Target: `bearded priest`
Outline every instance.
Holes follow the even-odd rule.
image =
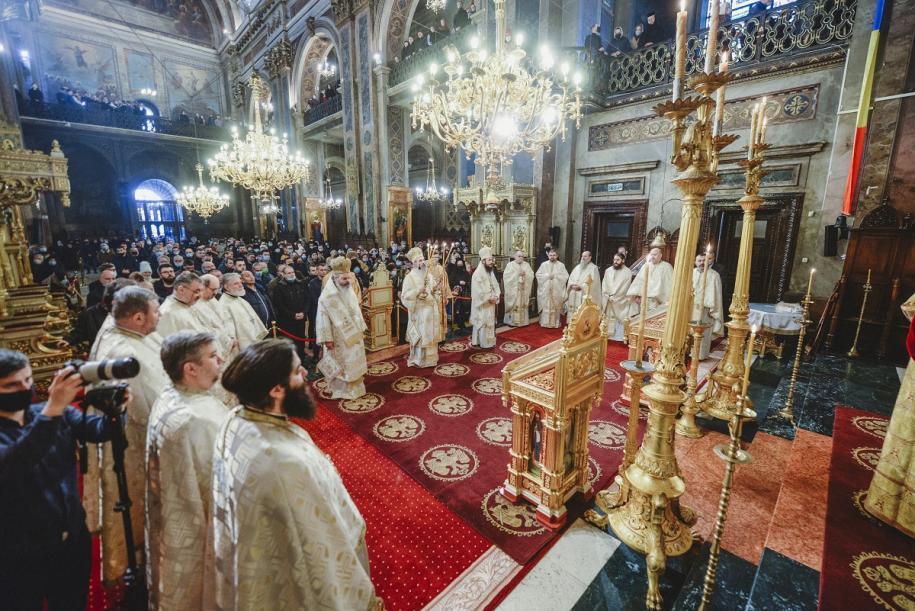
[[[190,610],[207,608],[203,598],[208,525],[212,518],[211,505],[212,450],[219,428],[230,412],[225,404],[211,392],[219,378],[222,362],[216,337],[208,332],[178,331],[162,342],[161,361],[172,383],[154,403],[149,419],[146,449],[148,471],[146,497],[147,525],[147,578],[150,609]]]
[[[268,333],[267,329],[257,314],[248,302],[244,299],[245,291],[240,275],[236,273],[227,273],[222,276],[223,297],[220,301],[226,322],[229,326],[231,333],[237,341],[239,350],[243,349],[251,344],[264,338]]]
[[[546,328],[557,328],[561,326],[561,315],[567,296],[567,283],[569,275],[565,265],[558,261],[558,252],[554,249],[550,249],[548,253],[548,260],[543,262],[539,267],[536,274],[538,286],[537,300],[540,313],[540,326]]]
[[[533,284],[534,274],[532,268],[524,259],[524,253],[520,250],[515,253],[513,261],[507,265],[503,274],[503,281],[505,292],[505,323],[516,327],[529,325],[529,302]]]
[[[624,323],[633,313],[633,303],[627,292],[632,281],[632,272],[624,263],[624,255],[618,252],[613,255],[613,264],[605,270],[602,286],[602,290],[604,314],[612,334],[611,339],[618,341],[624,341]]]
[[[489,348],[495,346],[496,340],[495,328],[496,324],[496,307],[501,297],[501,292],[498,281],[494,272],[494,261],[490,247],[484,247],[479,252],[480,261],[472,276],[471,287],[471,309],[470,320],[473,326],[471,340],[471,345],[483,348]]]
[[[722,335],[724,328],[723,300],[721,279],[719,273],[710,267],[705,271],[705,257],[702,253],[696,256],[693,274],[693,307],[692,320],[699,320],[707,325],[703,334],[700,346],[699,359],[703,360],[707,358],[710,351],[710,347],[713,337]],[[705,292],[704,297],[699,298],[704,284]]]
[[[406,255],[413,267],[405,277],[400,299],[402,304],[408,311],[408,321],[406,335],[410,348],[407,362],[408,366],[425,367],[432,367],[438,364],[438,336],[437,329],[439,322],[436,301],[441,301],[434,293],[432,284],[436,281],[428,269],[422,251],[414,246]]]
[[[208,563],[206,584],[212,587],[213,597],[202,609],[332,609],[362,611],[383,608],[371,581],[365,538],[366,526],[332,462],[292,418],[312,419],[317,407],[307,385],[306,372],[291,341],[271,339],[254,344],[241,352],[225,370],[223,385],[238,397],[241,405],[231,412],[217,434],[213,462],[211,540],[209,552],[218,562]],[[337,286],[337,277],[326,286]]]
[[[325,377],[331,398],[355,399],[366,394],[363,378],[367,370],[367,366],[363,335],[367,328],[362,313],[359,301],[352,285],[353,280],[350,271],[350,260],[345,257],[338,257],[330,261],[330,280],[326,281],[319,299],[316,326],[316,340],[324,349],[322,358],[317,368]]]
[[[593,303],[600,308],[601,302],[601,283],[599,270],[592,260],[590,251],[583,251],[581,257],[580,262],[572,271],[568,280],[568,293],[567,310],[570,317],[574,314],[584,300],[585,291],[589,291],[586,280],[590,277],[590,293]]]

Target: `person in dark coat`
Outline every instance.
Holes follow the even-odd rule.
[[[273,290],[272,297],[278,327],[297,337],[304,338],[307,315],[309,308],[309,294],[305,283],[297,278],[295,271],[291,266],[283,266],[283,276],[279,278]],[[301,360],[311,356],[311,352],[304,343],[294,340],[293,339]]]
[[[100,303],[106,286],[112,283],[117,277],[116,271],[113,264],[104,264],[100,266],[100,273],[99,278],[88,285],[88,294],[86,302],[87,307],[91,307]]]
[[[327,272],[327,266],[322,263],[315,266],[315,275],[310,277],[307,284],[308,296],[308,305],[309,337],[315,338],[315,330],[317,318],[318,303],[323,287],[323,279]],[[316,342],[311,342],[310,347],[316,360],[319,356],[319,348]]]

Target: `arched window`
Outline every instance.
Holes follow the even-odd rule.
[[[156,179],[149,179],[139,184],[134,192],[134,203],[141,236],[145,239],[157,240],[169,237],[178,240],[184,240],[186,236],[183,209],[178,205],[176,200],[178,193],[174,186],[164,180]]]

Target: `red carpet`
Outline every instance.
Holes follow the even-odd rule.
[[[561,331],[531,326],[499,334],[496,348],[488,350],[470,349],[466,340],[444,343],[437,369],[407,368],[405,356],[373,364],[366,379],[367,395],[354,401],[330,401],[321,380],[314,383],[323,403],[438,499],[516,561],[525,564],[558,533],[545,528],[535,519],[531,504],[512,505],[497,493],[505,478],[511,434],[510,413],[501,404],[501,370],[508,361],[559,337]],[[608,347],[605,398],[592,412],[590,430],[590,461],[596,491],[608,484],[621,460],[625,434],[625,414],[609,405],[619,397],[624,380],[617,363],[625,358],[628,350],[622,344],[612,343]],[[584,510],[586,503],[579,498],[569,516],[569,524]]]
[[[830,468],[823,561],[820,585],[820,608],[827,610],[896,609],[915,609],[915,541],[865,513],[861,503],[869,485],[879,456],[888,419],[873,413],[839,406],[836,410]]]

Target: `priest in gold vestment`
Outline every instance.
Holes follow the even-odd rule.
[[[138,551],[143,549],[145,513],[146,470],[145,447],[148,420],[153,404],[170,383],[162,367],[160,353],[162,339],[155,330],[158,322],[158,298],[154,292],[135,286],[127,286],[115,294],[112,310],[115,327],[97,355],[99,359],[137,358],[141,367],[139,375],[129,381],[132,399],[127,406],[125,433],[128,444],[124,457],[128,490],[132,503],[130,511],[134,538]],[[100,465],[103,579],[110,584],[121,578],[127,566],[122,517],[113,510],[119,496],[115,475],[111,468],[112,460],[110,445],[106,444]],[[87,505],[97,503],[98,491],[87,486],[84,501]]]
[[[218,433],[213,460],[213,510],[211,552],[216,561],[208,566],[207,583],[212,585],[213,598],[205,609],[237,610],[332,609],[343,611],[359,611],[382,608],[371,581],[365,538],[366,525],[330,459],[316,446],[306,431],[289,418],[312,419],[316,406],[307,385],[306,374],[293,345],[285,340],[264,340],[242,351],[225,370],[222,384],[242,402],[228,417]]]
[[[601,292],[601,280],[598,267],[592,261],[592,255],[588,250],[581,253],[580,263],[574,267],[569,276],[567,286],[568,290],[567,311],[570,318],[583,302],[586,291],[590,290],[592,302],[598,306],[602,303]],[[590,277],[590,284],[587,282]]]
[[[438,342],[439,310],[436,306],[436,297],[433,290],[433,283],[436,282],[427,266],[421,250],[415,247],[406,254],[412,265],[410,272],[404,277],[400,299],[402,305],[408,310],[408,319],[406,338],[410,345],[407,366],[432,367],[438,364]]]
[[[605,270],[602,285],[603,311],[611,334],[610,339],[624,341],[624,322],[632,316],[634,312],[632,299],[626,294],[632,282],[632,272],[624,263],[624,257],[622,253],[616,253],[613,257],[613,264]]]
[[[267,336],[268,331],[253,309],[244,298],[245,290],[239,274],[235,273],[227,273],[222,276],[223,296],[220,301],[227,325],[238,344],[238,348],[242,349]]]
[[[901,307],[910,324],[907,345],[909,360],[891,417],[879,460],[874,475],[863,504],[866,510],[874,516],[911,537],[915,537],[915,319],[915,293]]]
[[[436,330],[435,331],[437,343],[445,340],[448,330],[448,313],[446,308],[447,296],[451,294],[447,271],[441,263],[441,254],[437,248],[432,248],[430,254],[430,259],[427,263],[427,271],[431,278],[432,293],[436,312],[435,319]]]
[[[200,277],[203,287],[200,299],[194,304],[193,309],[197,317],[207,331],[215,335],[220,348],[220,355],[226,363],[232,359],[238,350],[238,343],[234,335],[234,325],[227,322],[223,306],[218,297],[221,290],[219,280],[216,276],[206,274]]]
[[[163,366],[172,383],[154,404],[149,419],[146,446],[148,476],[146,502],[147,520],[146,541],[149,608],[171,611],[204,609],[204,573],[207,549],[207,534],[211,517],[212,458],[217,432],[228,414],[228,407],[210,392],[219,378],[222,362],[215,336],[205,332],[180,331],[163,340],[161,355]]]
[[[524,252],[516,251],[513,261],[506,265],[503,275],[505,306],[505,314],[504,319],[506,324],[512,326],[525,326],[529,324],[529,304],[534,278],[534,273],[529,263],[524,260]]]
[[[167,297],[160,306],[160,318],[157,330],[163,339],[180,331],[204,331],[205,328],[194,308],[202,293],[203,285],[199,277],[193,272],[184,271],[175,278],[173,293]]]
[[[367,327],[363,317],[359,301],[353,286],[353,275],[350,271],[350,260],[344,257],[337,257],[330,262],[331,269],[330,280],[325,283],[319,299],[315,332],[316,342],[324,347],[322,360],[318,362],[318,370],[326,377],[328,390],[333,398],[355,399],[366,394],[363,378],[367,370],[364,340],[364,333]]]
[[[471,340],[471,345],[482,348],[489,348],[495,346],[496,340],[496,308],[501,296],[501,291],[494,272],[494,261],[490,247],[483,247],[479,253],[480,260],[473,274],[471,282],[471,308],[470,321],[473,326]]]
[[[539,326],[546,328],[558,328],[561,324],[561,316],[567,296],[567,283],[569,274],[564,264],[558,260],[558,253],[552,248],[548,254],[548,260],[541,263],[536,273],[537,285],[537,302],[540,313]]]

